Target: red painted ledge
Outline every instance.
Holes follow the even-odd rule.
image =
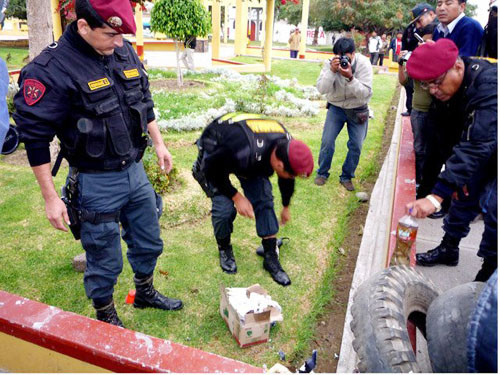
[[[121,328],[79,315],[2,291],[0,291],[0,331],[26,341],[114,372],[165,372],[188,373],[262,373],[263,369],[217,355],[126,329]]]
[[[400,141],[400,145],[396,175],[396,179],[393,203],[393,209],[392,214],[388,255],[385,266],[389,266],[396,244],[396,236],[392,234],[395,233],[399,219],[405,215],[406,204],[415,200],[416,194],[415,169],[415,157],[413,145],[413,134],[411,129],[410,116],[402,117],[402,121]],[[415,267],[416,243],[413,244],[410,257],[410,266]]]

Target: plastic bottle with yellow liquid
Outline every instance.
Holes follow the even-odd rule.
[[[409,215],[405,215],[399,220],[396,232],[396,246],[391,261],[391,265],[410,265],[410,261],[411,249],[416,239],[418,228],[418,223],[415,218]]]

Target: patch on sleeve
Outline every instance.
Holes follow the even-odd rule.
[[[31,79],[25,79],[23,86],[23,92],[26,103],[31,106],[37,103],[43,96],[46,90],[46,87],[42,83],[37,80]]]

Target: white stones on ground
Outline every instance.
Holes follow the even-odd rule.
[[[355,194],[359,201],[362,202],[367,202],[369,200],[369,196],[368,193],[364,192],[358,192]]]
[[[338,251],[339,253],[344,256],[346,253],[345,249],[341,247],[338,249]]]
[[[85,253],[81,253],[73,258],[73,264],[72,262],[73,267],[76,272],[84,272],[86,268],[86,255]]]

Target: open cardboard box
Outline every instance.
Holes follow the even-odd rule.
[[[281,312],[273,307],[266,308],[265,311],[258,313],[247,313],[244,318],[244,322],[241,322],[237,312],[233,306],[229,303],[229,299],[224,284],[219,287],[221,292],[220,305],[220,313],[233,336],[236,340],[240,347],[244,348],[249,346],[267,342],[269,337],[271,322],[276,321],[282,321],[283,319]],[[247,298],[252,292],[264,295],[268,295],[267,291],[258,284],[247,287]]]

